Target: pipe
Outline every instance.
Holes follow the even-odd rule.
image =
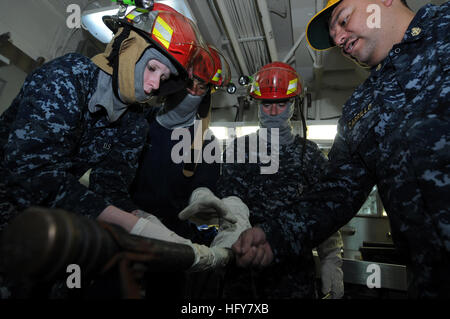
[[[314,81],[315,101],[315,119],[320,121],[321,92],[321,88],[323,77],[323,53],[320,51],[314,51],[313,64]],[[315,11],[316,13],[322,10],[325,5],[324,0],[315,0]]]
[[[219,1],[214,1],[215,5],[219,12],[222,18],[223,22],[234,52],[238,60],[238,63],[241,70],[242,74],[249,74],[249,71],[245,62],[244,56],[242,52],[238,41],[237,40],[238,38],[234,30],[233,25],[225,4],[225,1],[221,0]]]
[[[252,37],[240,38],[238,40],[239,43],[249,42],[258,41],[264,41],[265,39],[265,37],[261,36],[256,36]],[[231,42],[229,40],[225,40],[221,42],[223,43],[221,44],[227,45]]]
[[[262,23],[265,35],[266,41],[268,47],[271,60],[271,62],[276,61],[278,61],[278,54],[274,37],[268,6],[266,0],[258,0],[256,2],[258,6],[261,15]]]
[[[288,62],[290,59],[292,57],[306,35],[306,32],[303,32],[301,36],[299,37],[294,45],[290,50],[283,60],[283,62],[288,63]]]
[[[0,256],[5,257],[0,260],[0,269],[15,281],[26,280],[32,282],[50,282],[67,277],[67,265],[77,264],[82,270],[85,278],[93,278],[100,274],[113,265],[117,258],[126,258],[131,261],[138,262],[144,266],[147,271],[157,271],[164,270],[183,271],[189,269],[195,258],[193,249],[185,245],[131,235],[119,226],[93,220],[79,214],[70,213],[63,210],[38,207],[31,207],[18,215],[3,232],[0,242]]]

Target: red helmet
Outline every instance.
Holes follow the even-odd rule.
[[[231,73],[229,65],[227,61],[223,55],[212,45],[208,45],[215,67],[213,76],[210,82],[214,85],[220,87],[224,87],[228,85],[231,79]]]
[[[192,78],[192,75],[199,80],[203,81],[205,83],[209,83],[214,74],[215,68],[215,64],[209,50],[199,49],[195,55],[192,62],[192,70],[188,77]]]
[[[301,80],[294,68],[287,64],[282,62],[273,62],[264,66],[253,76],[253,80],[249,94],[252,97],[259,100],[279,100],[288,99],[300,95],[302,91],[302,87]]]
[[[194,57],[201,52],[208,50],[196,26],[192,21],[168,6],[161,4],[155,4],[155,7],[162,11],[153,10],[149,12],[138,9],[134,9],[123,18],[117,18],[117,16],[108,16],[102,17],[105,23],[115,34],[119,27],[129,27],[152,44],[173,62],[179,71],[187,75],[192,68]]]
[[[152,11],[166,11],[174,13],[178,13],[178,14],[180,13],[171,7],[162,3],[154,3]]]

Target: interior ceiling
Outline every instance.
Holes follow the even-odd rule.
[[[233,83],[237,83],[240,75],[252,75],[263,65],[274,60],[283,61],[305,31],[307,23],[315,13],[325,5],[326,0],[176,0],[156,0],[182,9],[187,16],[192,16],[205,40],[220,49],[230,62]],[[309,49],[304,38],[295,50],[288,62],[297,70],[306,86],[313,92],[325,88],[337,90],[350,90],[355,87],[367,76],[368,72],[359,68],[351,61],[343,57],[337,49],[328,50],[318,57]],[[70,4],[78,4],[82,12],[93,8],[106,7],[113,3],[109,0],[42,0],[42,4],[64,21],[68,17],[67,9]],[[426,3],[443,4],[445,0],[428,1],[424,0],[408,0],[408,4],[415,11]],[[347,76],[346,80],[336,81],[336,73]],[[238,85],[238,95],[245,90]],[[345,83],[345,87],[337,83]]]
[[[327,0],[171,0],[155,0],[168,4],[172,3],[177,7],[181,7],[193,17],[206,41],[218,47],[229,60],[232,68],[233,81],[237,82],[238,77],[243,74],[250,75],[257,71],[261,66],[273,60],[283,61],[298,39],[305,31],[307,23],[314,14],[324,6]],[[40,4],[63,21],[67,18],[69,5],[78,4],[82,11],[94,8],[109,6],[113,3],[109,0],[41,0]],[[305,38],[288,62],[294,66],[307,84],[313,80],[313,58],[307,47]],[[338,51],[333,49],[326,52],[323,58],[323,64],[325,71],[349,71],[354,70],[356,66],[348,60],[342,57]],[[409,4],[414,11],[429,2],[441,5],[446,0],[408,0]],[[231,25],[225,22],[227,15]],[[264,9],[268,18],[264,20]],[[238,42],[239,50],[235,49]],[[270,50],[274,48],[275,54]],[[270,35],[266,36],[269,30]]]
[[[235,30],[238,30],[240,22],[253,20],[251,32],[247,34],[236,32],[237,40],[244,40],[254,37],[254,41],[246,41],[245,45],[249,46],[257,44],[264,46],[267,52],[267,43],[264,39],[264,33],[258,20],[260,13],[256,2],[266,2],[270,15],[270,21],[278,55],[278,60],[282,61],[293,47],[298,38],[304,33],[308,22],[317,11],[324,7],[326,0],[304,0],[300,1],[292,0],[268,0],[264,1],[258,0],[186,0],[196,18],[199,28],[208,43],[212,43],[222,49],[233,65],[235,79],[243,73],[230,40],[218,5],[221,1],[230,15],[237,15],[237,20],[233,20]],[[313,82],[313,60],[306,44],[306,39],[303,39],[295,52],[295,56],[289,61],[299,72],[306,83]],[[325,71],[336,72],[354,72],[358,67],[351,61],[340,54],[339,50],[333,49],[323,53],[323,66]],[[245,59],[250,75],[266,63],[271,62],[268,58],[253,57]],[[408,0],[409,6],[415,11],[427,3],[443,4],[445,0],[430,1],[422,0]],[[363,79],[366,74],[358,70],[355,76]],[[256,52],[249,50],[248,54]],[[241,43],[241,48],[245,46]]]

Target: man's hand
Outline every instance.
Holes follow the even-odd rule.
[[[263,267],[269,265],[273,259],[273,253],[269,243],[266,240],[265,232],[260,227],[254,227],[244,231],[233,245],[232,250],[235,254],[237,267]]]

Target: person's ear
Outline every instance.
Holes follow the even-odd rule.
[[[391,7],[393,3],[394,0],[381,0],[382,3],[387,7]]]

